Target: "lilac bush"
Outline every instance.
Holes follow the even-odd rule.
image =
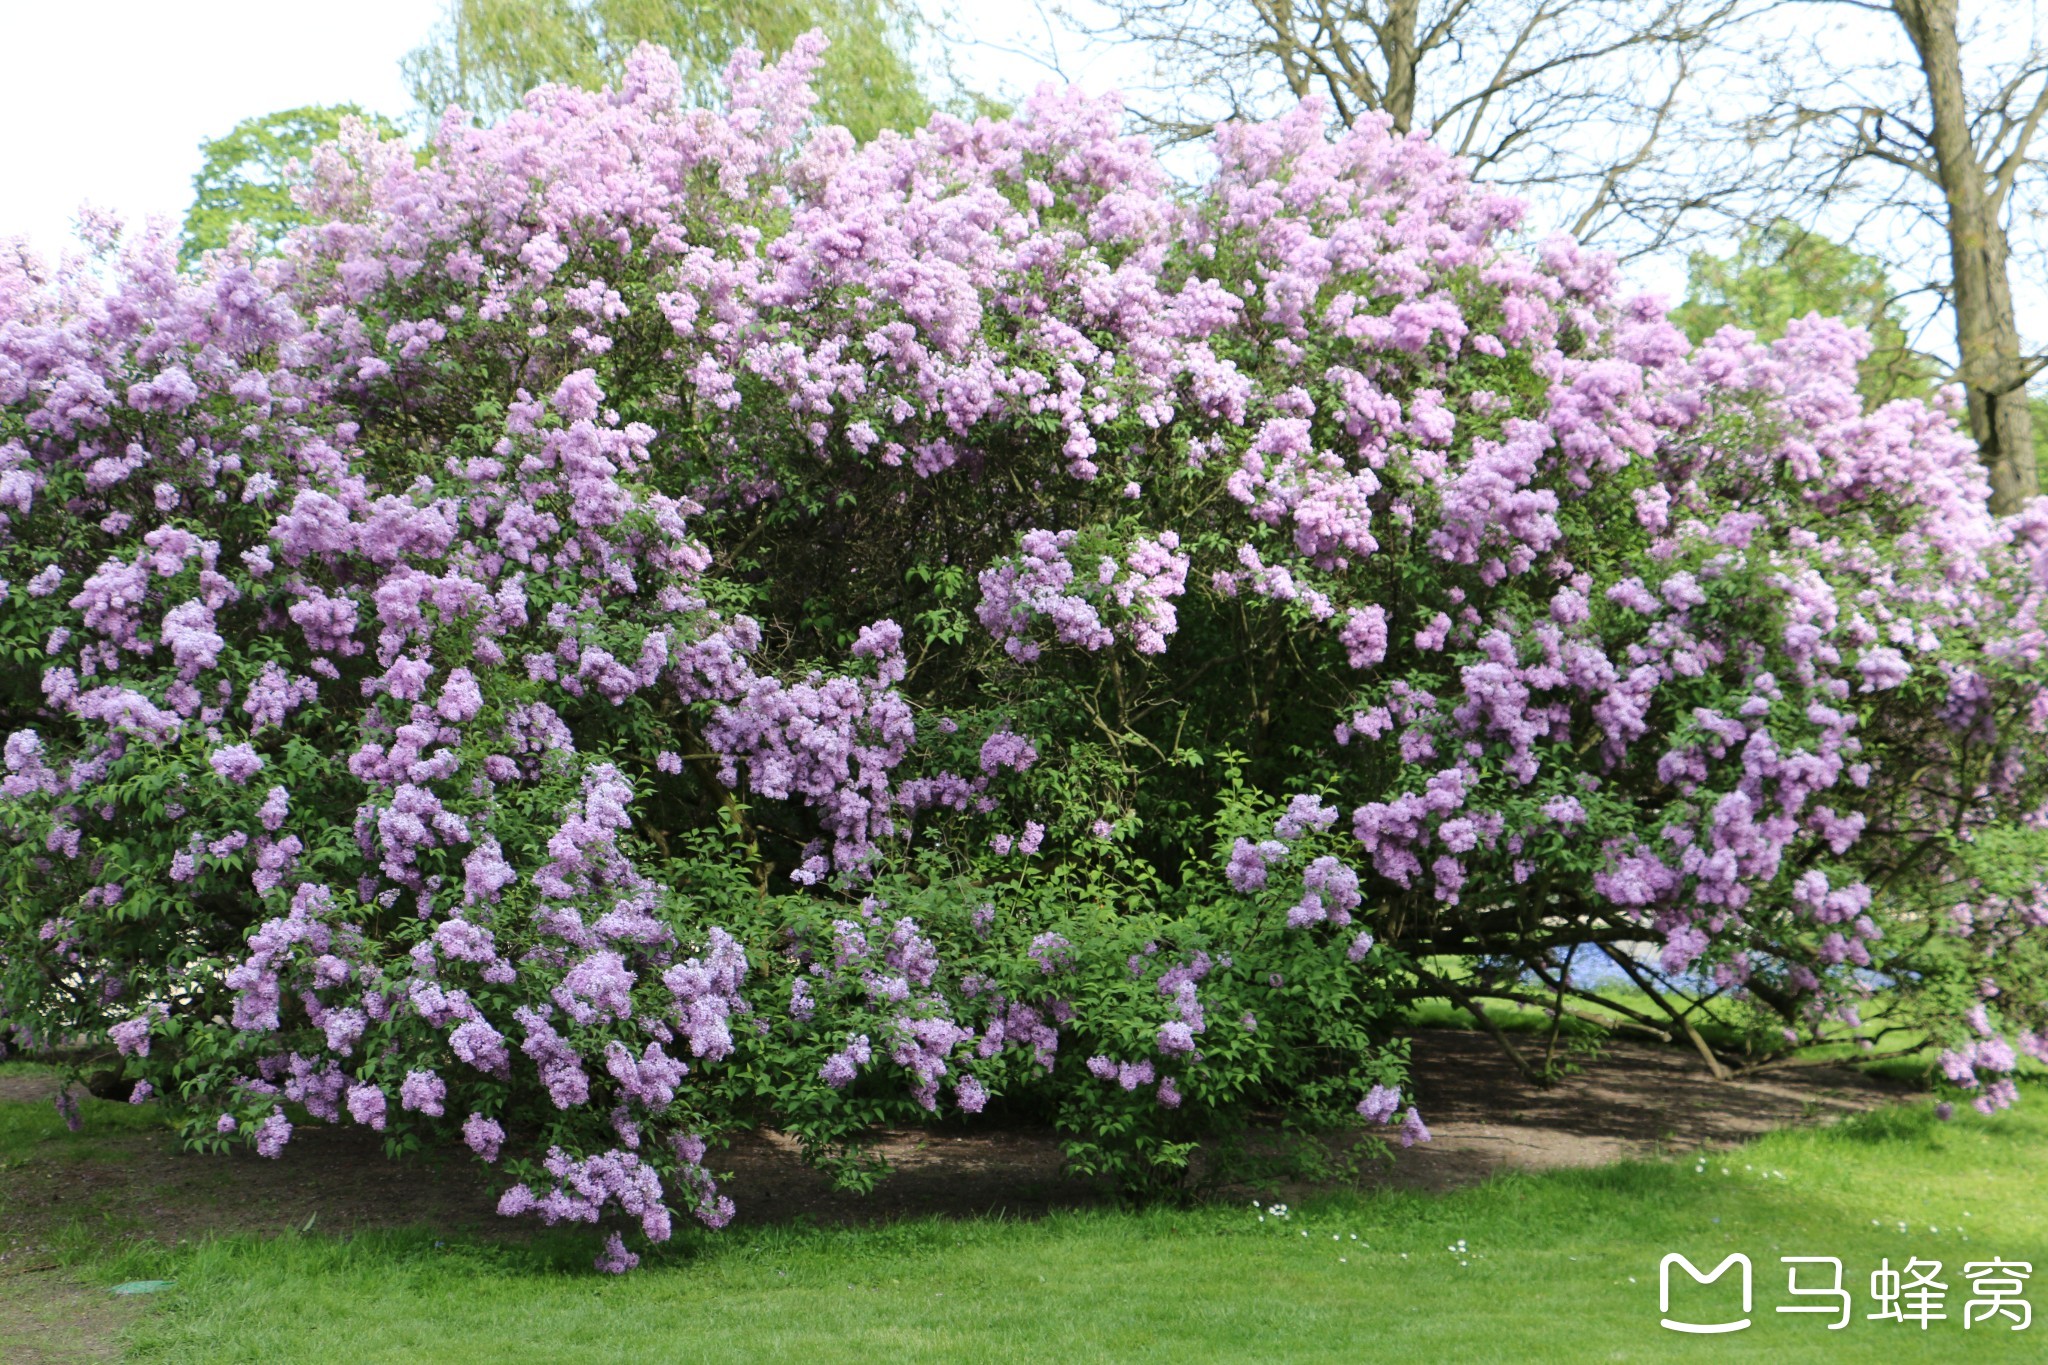
[[[609,1227],[600,1268],[623,1271],[682,1214],[726,1223],[706,1141],[766,1122],[860,1185],[864,1134],[925,1115],[1040,1114],[1059,1124],[1076,1167],[1140,1186],[1183,1178],[1196,1146],[1257,1116],[1426,1141],[1393,1027],[1409,999],[1562,1001],[1580,991],[1565,955],[1608,954],[1645,989],[1646,1025],[1673,988],[1714,995],[1754,1066],[1826,1037],[1943,1042],[1946,1082],[1998,1108],[2023,1053],[2046,1059],[2048,505],[1999,521],[1951,399],[1862,410],[1854,386],[1863,335],[1814,318],[1767,347],[1732,329],[1695,348],[1603,258],[1559,237],[1517,247],[1520,205],[1472,186],[1455,157],[1370,119],[1332,139],[1320,108],[1217,131],[1210,179],[1176,187],[1110,101],[1043,90],[1017,116],[854,140],[808,119],[815,41],[775,66],[738,59],[724,110],[684,108],[674,64],[648,48],[613,93],[546,87],[490,129],[451,110],[424,158],[358,128],[318,154],[302,199],[321,221],[259,257],[246,238],[182,273],[166,232],[87,222],[89,253],[51,270],[17,252],[0,264],[0,635],[5,644],[0,1024],[18,1047],[100,1040],[204,1141],[282,1155],[303,1122],[364,1124],[394,1147],[457,1141],[504,1173],[503,1212]]]

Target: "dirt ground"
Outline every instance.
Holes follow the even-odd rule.
[[[120,1134],[104,1140],[91,1160],[31,1161],[0,1169],[0,1359],[35,1365],[114,1358],[112,1343],[134,1307],[68,1281],[47,1248],[58,1229],[83,1222],[110,1236],[170,1244],[224,1232],[275,1233],[304,1228],[335,1232],[418,1225],[507,1236],[478,1167],[463,1156],[388,1161],[377,1138],[361,1128],[302,1125],[282,1160],[264,1160],[242,1149],[223,1157],[184,1152],[169,1133]],[[1501,1170],[1575,1167],[1732,1144],[1781,1126],[1837,1119],[1900,1098],[1908,1089],[1838,1067],[1789,1070],[1741,1081],[1715,1082],[1694,1055],[1675,1049],[1619,1042],[1548,1090],[1522,1082],[1489,1038],[1433,1029],[1414,1038],[1415,1095],[1434,1138],[1369,1171],[1367,1183],[1438,1191],[1476,1183]],[[711,1160],[746,1221],[860,1222],[913,1216],[1034,1215],[1099,1200],[1093,1187],[1063,1174],[1056,1136],[1047,1130],[893,1132],[880,1145],[894,1172],[867,1198],[833,1192],[824,1177],[802,1165],[792,1141],[766,1131],[741,1137]],[[0,1076],[0,1100],[50,1102],[54,1079]]]
[[[1736,1143],[1775,1128],[1868,1110],[1905,1091],[1841,1066],[1792,1069],[1742,1081],[1715,1082],[1693,1055],[1677,1049],[1617,1042],[1578,1073],[1544,1090],[1521,1081],[1492,1042],[1479,1034],[1434,1029],[1414,1039],[1415,1095],[1434,1137],[1368,1173],[1367,1183],[1438,1190],[1473,1184],[1504,1168],[1553,1169]],[[128,1134],[109,1140],[117,1160],[27,1164],[0,1173],[0,1248],[79,1217],[99,1222],[114,1234],[171,1243],[211,1233],[313,1227],[335,1231],[406,1225],[501,1228],[479,1166],[462,1155],[391,1161],[375,1135],[358,1127],[303,1124],[281,1160],[265,1160],[241,1148],[224,1157],[183,1152],[168,1134]],[[879,1145],[894,1171],[869,1197],[840,1194],[799,1160],[794,1142],[769,1131],[740,1136],[711,1162],[748,1221],[863,1221],[922,1215],[1033,1214],[1092,1202],[1093,1187],[1063,1175],[1056,1135],[1043,1131],[911,1131],[891,1132]],[[46,1078],[0,1077],[0,1099],[49,1101],[56,1083]]]

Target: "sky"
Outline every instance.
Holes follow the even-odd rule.
[[[81,202],[116,211],[133,224],[154,213],[180,221],[189,202],[202,139],[223,134],[242,118],[308,104],[355,102],[377,112],[403,114],[410,103],[399,74],[398,58],[423,39],[438,9],[435,0],[350,0],[345,6],[285,0],[0,0],[0,34],[12,56],[0,94],[0,237],[23,235],[42,253],[53,254],[69,240],[71,222]]]

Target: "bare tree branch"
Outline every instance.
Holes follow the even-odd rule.
[[[1199,136],[1224,117],[1268,116],[1309,95],[1322,96],[1339,124],[1383,115],[1394,132],[1429,129],[1440,144],[1467,158],[1477,176],[1532,197],[1535,221],[1567,224],[1630,256],[1659,248],[1712,219],[1714,207],[1752,189],[1741,142],[1695,92],[1698,79],[1741,59],[1724,44],[1747,18],[1774,8],[1781,0],[1240,0],[1102,0],[1113,21],[1099,32],[1149,46],[1166,77],[1162,90],[1126,92],[1140,116],[1167,138]]]

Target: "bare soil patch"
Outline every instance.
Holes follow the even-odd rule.
[[[1443,1190],[1476,1183],[1503,1169],[1545,1170],[1733,1144],[1790,1124],[1831,1121],[1902,1098],[1913,1090],[1842,1066],[1792,1069],[1729,1082],[1713,1081],[1697,1058],[1677,1049],[1619,1042],[1548,1090],[1523,1082],[1486,1037],[1435,1029],[1414,1038],[1415,1095],[1434,1137],[1368,1173],[1369,1184]],[[311,1226],[337,1232],[404,1226],[502,1230],[484,1172],[461,1151],[388,1159],[377,1135],[357,1127],[303,1124],[280,1160],[265,1160],[241,1148],[221,1157],[182,1151],[168,1132],[110,1136],[94,1160],[25,1162],[0,1172],[0,1248],[34,1239],[53,1226],[83,1218],[116,1235],[172,1244],[214,1232],[279,1232]],[[892,1130],[877,1144],[893,1172],[871,1196],[836,1193],[824,1175],[803,1165],[793,1140],[769,1131],[741,1135],[711,1163],[730,1174],[724,1185],[749,1221],[869,1221],[921,1215],[1032,1214],[1094,1202],[1094,1187],[1063,1173],[1057,1136],[1049,1130]],[[0,1100],[50,1102],[56,1083],[46,1077],[0,1077]]]
[[[1714,1080],[1697,1056],[1680,1048],[1613,1042],[1577,1073],[1543,1089],[1522,1080],[1491,1040],[1477,1033],[1433,1029],[1416,1035],[1413,1045],[1415,1098],[1432,1132],[1432,1142],[1400,1153],[1381,1179],[1398,1187],[1445,1189],[1476,1183],[1504,1169],[1546,1170],[1729,1146],[1776,1129],[1806,1123],[1826,1123],[1906,1098],[1917,1088],[1841,1065],[1789,1068],[1725,1082]]]
[[[1442,1190],[1478,1183],[1502,1169],[1543,1170],[1730,1145],[1791,1124],[1831,1121],[1905,1097],[1913,1088],[1840,1066],[1792,1069],[1729,1082],[1715,1082],[1696,1057],[1677,1049],[1623,1042],[1546,1090],[1523,1082],[1489,1040],[1478,1034],[1432,1029],[1414,1038],[1414,1094],[1434,1137],[1367,1173],[1371,1185]],[[242,1148],[222,1157],[185,1152],[168,1132],[112,1135],[87,1161],[31,1160],[0,1172],[0,1249],[34,1240],[55,1225],[83,1219],[113,1235],[173,1243],[214,1233],[287,1231],[308,1227],[338,1232],[405,1226],[504,1232],[484,1172],[461,1151],[388,1159],[378,1136],[358,1127],[303,1124],[281,1160],[262,1159]],[[892,1130],[877,1144],[893,1173],[868,1197],[835,1192],[824,1175],[803,1165],[793,1140],[768,1131],[740,1135],[712,1160],[747,1221],[865,1222],[911,1216],[1032,1215],[1096,1201],[1094,1186],[1063,1173],[1057,1136],[1049,1130]],[[56,1088],[52,1078],[0,1076],[0,1100],[50,1102]]]

